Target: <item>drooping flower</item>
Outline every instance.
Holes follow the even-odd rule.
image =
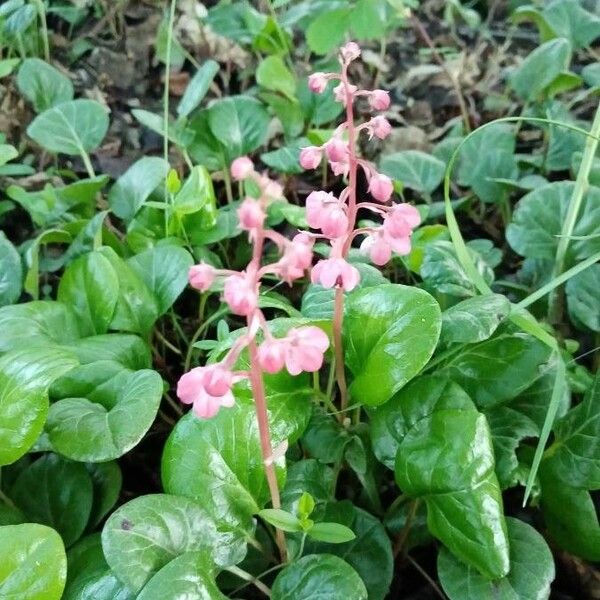
[[[321,229],[324,235],[330,238],[336,238],[346,233],[348,226],[348,220],[345,209],[341,202],[331,193],[327,193],[323,191],[315,191],[308,195],[306,202],[306,211],[307,221],[310,227],[317,229]]]
[[[251,198],[246,198],[238,208],[237,213],[241,230],[250,231],[262,227],[266,216],[264,211],[259,202]]]
[[[341,103],[345,106],[348,100],[348,95],[353,98],[356,93],[358,89],[356,85],[340,83],[333,89],[335,100]]]
[[[360,249],[363,254],[368,254],[372,263],[381,266],[387,264],[391,258],[392,252],[392,248],[386,241],[379,231],[365,237],[361,244]]]
[[[216,275],[215,270],[212,266],[205,263],[201,263],[196,265],[191,266],[188,273],[188,279],[191,286],[203,292],[208,290],[214,282]]]
[[[264,341],[258,348],[258,360],[262,369],[268,373],[273,374],[278,373],[285,366],[286,343],[284,340],[272,338]]]
[[[376,173],[371,176],[369,183],[369,191],[374,198],[379,201],[384,203],[389,200],[393,192],[393,185],[390,178],[380,173]]]
[[[387,110],[390,105],[390,99],[389,92],[379,89],[377,89],[370,92],[368,98],[369,105],[375,110]]]
[[[316,169],[321,162],[322,158],[322,152],[320,147],[314,146],[309,146],[301,149],[300,154],[299,161],[301,166],[305,169],[309,170]]]
[[[350,62],[356,59],[360,56],[361,52],[360,48],[357,43],[353,42],[349,42],[340,48],[340,53],[342,57],[345,62]]]
[[[311,279],[312,283],[318,283],[326,288],[341,287],[346,291],[350,291],[356,287],[360,280],[360,273],[355,267],[342,258],[329,258],[319,261],[313,268],[311,274]]]
[[[221,407],[232,407],[235,402],[231,389],[235,379],[234,374],[220,365],[216,364],[194,368],[180,378],[177,387],[177,396],[183,404],[192,404],[194,413],[200,418],[207,419],[215,416]]]
[[[232,162],[230,169],[231,175],[235,181],[241,181],[245,179],[251,175],[254,171],[254,166],[252,160],[245,156],[237,158]]]
[[[325,150],[329,161],[334,162],[342,162],[347,160],[348,154],[348,144],[337,137],[333,137],[332,139],[325,144]]]
[[[369,121],[367,125],[367,129],[371,135],[383,140],[391,133],[391,125],[385,117],[379,115],[374,117]]]
[[[321,72],[315,72],[308,77],[308,86],[311,92],[320,94],[324,92],[327,85],[328,79],[325,73]]]
[[[323,364],[324,354],[329,346],[329,340],[327,336],[320,328],[313,326],[293,328],[287,332],[286,341],[285,364],[288,371],[291,375],[297,375],[302,372],[314,372],[319,370]]]
[[[277,264],[277,271],[282,279],[290,284],[295,280],[303,276],[305,271],[310,268],[312,261],[312,249],[314,241],[311,237],[303,233],[298,233],[291,242],[286,245],[283,255]]]
[[[224,284],[224,299],[233,313],[242,316],[248,316],[257,308],[258,302],[258,295],[257,286],[251,282],[245,273],[241,273],[232,275],[226,278]]]

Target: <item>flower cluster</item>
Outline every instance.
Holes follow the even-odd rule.
[[[257,333],[262,330],[264,340],[257,350],[257,366],[267,373],[277,373],[285,367],[291,375],[319,370],[330,341],[320,328],[309,326],[290,329],[284,338],[276,338],[271,334],[259,305],[260,280],[266,275],[274,275],[289,283],[303,276],[312,264],[314,238],[306,233],[299,233],[291,241],[275,231],[264,228],[269,200],[282,196],[281,186],[265,175],[258,173],[249,157],[240,157],[231,164],[231,176],[239,182],[250,178],[261,192],[258,198],[247,197],[241,202],[237,212],[240,228],[247,233],[253,245],[253,257],[245,270],[241,272],[215,268],[205,263],[192,266],[188,272],[191,286],[203,292],[207,291],[218,281],[223,285],[223,299],[233,314],[245,317],[248,326],[245,334],[239,338],[220,363],[197,367],[182,376],[178,383],[177,394],[182,403],[192,404],[195,414],[202,418],[209,418],[215,415],[221,407],[230,407],[234,404],[232,385],[249,374],[245,372],[233,372],[233,367],[242,350],[255,342]],[[260,263],[265,242],[271,242],[279,249],[280,257],[278,261],[264,266]]]
[[[403,256],[410,252],[412,230],[420,224],[420,215],[415,208],[407,204],[388,204],[393,194],[393,184],[391,179],[378,171],[373,164],[357,156],[356,148],[358,135],[363,131],[370,138],[386,139],[392,128],[384,116],[376,115],[358,126],[354,124],[353,105],[357,98],[366,98],[371,109],[375,111],[385,111],[390,105],[389,93],[383,90],[361,90],[348,81],[348,68],[351,62],[360,56],[360,48],[353,41],[343,46],[340,52],[341,73],[315,73],[309,76],[309,88],[316,93],[323,93],[329,81],[340,81],[333,91],[336,100],[346,107],[346,120],[334,132],[330,140],[321,146],[311,146],[301,149],[300,164],[304,169],[316,169],[325,157],[334,174],[349,177],[348,185],[338,196],[324,191],[314,191],[306,198],[306,215],[309,226],[321,232],[312,236],[329,240],[331,247],[329,258],[319,261],[312,270],[311,279],[327,288],[338,287],[350,292],[360,281],[359,271],[344,259],[355,237],[365,236],[360,247],[375,265],[384,265],[390,260],[393,252]],[[360,209],[367,209],[383,218],[382,224],[355,229],[357,214]],[[357,169],[361,168],[368,182],[368,190],[374,201],[357,201]]]

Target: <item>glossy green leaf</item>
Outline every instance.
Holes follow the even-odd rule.
[[[500,578],[509,571],[508,546],[500,489],[494,470],[494,456],[490,431],[485,417],[456,390],[446,394],[440,382],[434,379],[435,391],[429,396],[425,411],[416,395],[406,395],[401,399],[404,421],[396,426],[396,436],[400,442],[395,461],[396,480],[401,490],[411,498],[423,498],[427,506],[429,531],[449,548],[451,552],[489,578]]]
[[[260,102],[253,98],[246,96],[231,96],[219,100],[212,104],[208,111],[208,122],[212,133],[222,146],[227,160],[227,164],[235,158],[249,153],[255,150],[265,142],[266,138],[269,119],[268,114]]]
[[[431,155],[417,150],[406,150],[401,152],[389,154],[382,159],[380,167],[383,173],[396,180],[402,182],[403,186],[429,195],[441,184],[446,167],[445,163]]]
[[[302,438],[302,443],[308,454],[322,462],[328,464],[333,464],[342,460],[345,449],[352,439],[351,433],[334,417],[326,413],[322,408],[314,407],[312,413],[311,418],[305,431]]]
[[[108,196],[108,201],[113,212],[119,217],[130,222],[152,193],[164,180],[170,167],[163,158],[146,156],[139,159],[120,176],[111,189]]]
[[[34,347],[11,351],[0,358],[0,423],[0,465],[10,464],[18,459],[31,448],[42,431],[48,411],[48,387],[56,378],[72,369],[78,364],[74,355],[68,351],[52,347]]]
[[[411,382],[401,390],[387,403],[370,412],[371,436],[374,453],[380,461],[390,469],[394,469],[397,452],[402,441],[411,427],[415,426],[418,421],[431,415],[435,410],[448,409],[471,409],[473,405],[471,400],[464,390],[457,384],[442,377],[434,376],[421,376]]]
[[[441,314],[437,302],[427,293],[417,288],[390,284],[360,290],[349,297],[344,322],[344,343],[347,364],[354,377],[349,389],[353,400],[371,406],[376,406],[386,402],[424,367],[430,358],[437,344],[441,327]]]
[[[116,461],[112,461],[101,463],[90,463],[86,464],[86,468],[92,479],[93,491],[93,501],[91,513],[88,525],[88,530],[94,529],[110,511],[114,507],[118,500],[121,491],[122,479],[121,469]]]
[[[36,112],[40,113],[58,104],[72,100],[74,96],[74,89],[70,79],[53,66],[38,58],[27,58],[22,62],[17,75],[17,85],[20,91],[32,104]]]
[[[67,554],[68,568],[67,582],[62,600],[112,600],[133,600],[135,595],[122,584],[111,571],[103,555],[100,534],[94,534],[81,539]]]
[[[568,311],[571,319],[575,324],[582,325],[595,332],[600,332],[600,298],[598,291],[600,288],[600,265],[596,264],[589,267],[584,271],[573,277],[566,283],[566,291]]]
[[[210,174],[206,168],[201,166],[195,166],[179,191],[173,199],[173,206],[176,213],[180,215],[194,214],[200,212],[203,226],[208,228],[214,225],[216,218],[216,198]]]
[[[474,569],[462,563],[443,547],[438,556],[438,573],[443,589],[451,600],[546,600],[550,594],[550,585],[554,578],[555,572],[552,555],[542,536],[528,524],[513,518],[507,518],[507,529],[510,545],[510,572],[505,576],[495,581],[491,581],[480,574]]]
[[[306,40],[310,49],[317,54],[326,54],[331,50],[341,45],[347,30],[350,24],[351,12],[351,8],[342,8],[334,10],[322,12],[311,22],[306,32]]]
[[[100,361],[78,367],[69,373],[53,386],[52,394],[56,401],[50,407],[45,428],[54,449],[63,455],[77,461],[102,462],[118,458],[137,445],[153,423],[160,404],[163,390],[162,379],[156,371],[144,370],[134,372],[124,369],[117,363]]]
[[[571,58],[571,46],[568,40],[561,38],[557,38],[541,45],[530,53],[511,75],[510,83],[515,92],[525,101],[532,101],[539,97],[543,92],[562,71],[567,71]]]
[[[119,363],[124,367],[134,370],[149,368],[151,364],[150,351],[148,345],[135,335],[115,333],[82,338],[64,346],[74,353],[81,364],[87,364],[99,361],[113,361]]]
[[[65,585],[67,564],[64,547],[60,537],[56,531],[41,525],[28,523],[19,525],[0,527],[0,598],[24,600],[60,600]]]
[[[555,440],[553,444],[546,452],[547,458],[556,476],[563,482],[571,487],[588,489],[593,490],[600,489],[600,374],[597,374],[593,384],[582,402],[572,409],[555,424],[554,431]]]
[[[180,117],[187,117],[191,112],[197,108],[204,98],[211,84],[219,70],[219,65],[216,61],[209,59],[198,69],[190,81],[181,100],[177,108],[177,112]]]
[[[278,509],[262,509],[258,514],[263,520],[277,528],[287,532],[298,532],[302,531],[302,525],[298,517],[284,510]]]
[[[473,343],[483,341],[491,337],[499,325],[510,313],[510,303],[505,296],[498,294],[490,294],[477,296],[462,301],[446,310],[442,314],[442,327],[440,339],[444,344],[459,343]]]
[[[573,191],[574,182],[556,182],[537,189],[524,196],[518,203],[513,216],[513,221],[507,229],[506,236],[511,247],[519,254],[528,258],[554,259],[564,221]],[[572,235],[583,238],[571,240],[566,254],[566,268],[600,251],[600,237],[594,237],[600,217],[600,188],[590,187],[584,197]]]
[[[320,522],[315,524],[308,532],[309,538],[319,541],[327,543],[337,544],[349,542],[356,538],[355,533],[349,528],[338,523]]]
[[[459,384],[469,395],[480,408],[485,409],[497,406],[517,396],[531,385],[539,376],[540,371],[549,359],[551,352],[547,346],[529,334],[503,332],[485,341],[467,346],[458,354],[452,357],[437,370],[438,374],[446,376]]]
[[[158,598],[162,600],[227,600],[226,596],[221,593],[215,581],[214,567],[210,558],[206,553],[194,552],[187,552],[171,561],[157,573],[153,577],[144,587],[136,600],[154,600]]]
[[[0,232],[0,307],[11,304],[17,300],[21,294],[23,273],[21,259],[16,249],[3,232]]]
[[[343,598],[347,600],[367,600],[367,591],[361,579],[354,569],[346,562],[336,556],[325,554],[304,556],[304,557],[283,569],[278,575],[272,587],[272,600],[318,600],[322,598]]]
[[[87,254],[77,259],[69,265],[62,277],[58,290],[57,299],[71,308],[78,322],[80,332],[85,336],[106,333],[113,316],[119,292],[119,283],[117,275],[110,262],[100,253],[96,251]]]
[[[265,58],[260,62],[256,71],[256,79],[259,85],[269,90],[281,93],[288,98],[293,99],[296,87],[296,79],[292,73],[285,64],[281,57],[273,55]]]
[[[136,255],[126,262],[146,285],[154,297],[159,314],[165,314],[188,284],[188,271],[194,261],[188,251],[178,246],[163,244]]]
[[[120,507],[107,521],[102,532],[102,544],[105,557],[114,574],[132,590],[138,592],[159,571],[172,560],[190,551],[209,551],[215,563],[221,566],[227,566],[238,563],[245,555],[245,542],[240,533],[229,530],[220,521],[214,520],[205,507],[186,498],[164,494],[153,494],[139,497]]]
[[[315,459],[303,459],[288,466],[286,482],[281,494],[282,506],[291,512],[295,512],[298,502],[302,495],[306,492],[310,493],[317,506],[331,499],[333,494],[334,476],[332,468]]]
[[[83,533],[90,517],[93,498],[92,480],[84,465],[66,460],[54,454],[46,454],[22,471],[10,491],[10,495],[15,504],[22,510],[30,521],[51,526],[59,532],[67,547],[73,544]]]
[[[47,110],[36,117],[27,130],[27,134],[36,142],[45,149],[51,152],[72,155],[76,155],[96,149],[104,138],[108,129],[109,119],[105,108],[95,100],[79,99],[60,104]]]

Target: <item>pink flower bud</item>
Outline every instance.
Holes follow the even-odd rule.
[[[258,349],[258,360],[259,364],[264,371],[271,374],[281,371],[285,364],[285,360],[286,344],[282,340],[272,339],[262,343]]]
[[[199,263],[201,264],[191,266],[188,273],[188,279],[191,286],[203,292],[208,290],[214,282],[216,274],[215,270],[212,266],[205,263]]]
[[[237,213],[241,229],[247,231],[251,231],[262,227],[265,219],[265,214],[259,202],[250,198],[246,198],[241,204],[237,210]]]
[[[196,367],[181,377],[177,386],[177,396],[183,404],[192,404],[194,412],[200,418],[210,418],[216,415],[221,407],[232,407],[235,401],[231,388],[234,378],[232,373],[220,365],[210,365],[201,367]]]
[[[391,259],[392,251],[390,246],[380,234],[373,234],[365,238],[361,244],[360,248],[361,252],[368,255],[373,263],[379,266],[385,265]]]
[[[357,269],[342,258],[330,258],[319,261],[313,268],[311,274],[311,279],[312,283],[318,283],[326,288],[341,287],[346,291],[350,291],[356,287],[360,280],[360,274]]]
[[[379,89],[371,91],[368,98],[369,105],[375,110],[387,110],[390,105],[390,101],[389,92]]]
[[[334,162],[341,162],[347,160],[348,154],[348,144],[340,139],[333,137],[325,146],[325,150],[329,161]]]
[[[390,134],[391,130],[391,125],[385,117],[379,115],[371,119],[368,124],[368,128],[373,135],[378,138],[383,140]]]
[[[375,173],[371,178],[369,184],[369,191],[375,199],[381,202],[387,202],[390,198],[393,192],[393,187],[392,180],[388,177],[379,173]]]
[[[340,53],[344,61],[344,62],[348,63],[356,59],[360,56],[361,52],[360,47],[354,42],[349,42],[340,49]]]
[[[338,200],[333,194],[322,191],[312,191],[306,199],[306,216],[309,227],[318,229],[321,228],[321,223],[325,205],[336,204]]]
[[[349,94],[352,99],[357,91],[357,86],[350,84],[346,85],[343,83],[339,83],[334,89],[334,94],[335,100],[341,103],[345,106],[347,102],[347,94]]]
[[[330,238],[336,238],[346,234],[348,227],[348,219],[346,214],[341,205],[338,203],[324,208],[320,221],[320,227],[324,235]]]
[[[322,152],[320,148],[315,146],[309,146],[301,149],[299,161],[300,165],[305,169],[316,169],[321,162],[322,158]]]
[[[383,225],[383,229],[387,236],[394,238],[399,237],[404,237],[409,236],[412,230],[420,224],[421,220],[420,214],[417,209],[410,205],[405,203],[403,204],[397,204],[393,205],[392,209],[385,217]]]
[[[236,274],[230,276],[225,280],[224,287],[224,299],[233,313],[242,316],[249,316],[254,312],[258,304],[258,296],[257,289],[251,283],[244,274]]]
[[[232,163],[230,169],[233,180],[239,181],[243,180],[250,176],[254,170],[254,166],[252,161],[248,157],[244,156],[235,159]]]
[[[329,340],[327,336],[320,328],[313,326],[309,326],[290,329],[285,339],[287,343],[286,345],[285,364],[289,373],[293,375],[297,375],[302,372],[314,372],[319,370],[323,364],[324,354],[329,346]]]
[[[213,396],[223,396],[230,390],[233,382],[233,374],[228,370],[217,364],[207,367],[204,380],[204,385],[207,392]]]
[[[310,90],[314,93],[320,94],[324,92],[327,85],[328,79],[325,73],[321,72],[315,72],[308,77],[308,86]]]
[[[285,281],[291,284],[295,280],[303,276],[305,271],[310,268],[312,261],[312,248],[314,243],[314,239],[303,233],[296,235],[290,243],[286,244],[285,250],[283,255],[276,265],[279,276]]]

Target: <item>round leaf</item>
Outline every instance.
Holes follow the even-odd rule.
[[[347,600],[366,600],[368,596],[364,583],[353,568],[346,562],[336,556],[324,554],[306,556],[288,566],[279,573],[272,587],[272,600],[319,600],[325,598],[343,598]]]
[[[65,585],[67,565],[64,547],[60,536],[53,530],[48,527],[30,523],[0,527],[0,597],[22,600],[60,600]]]
[[[550,596],[550,585],[555,575],[554,565],[551,553],[542,536],[530,526],[518,519],[507,518],[507,528],[510,544],[510,572],[499,580],[491,581],[481,575],[474,569],[462,563],[443,547],[438,557],[438,573],[442,587],[451,600],[545,600]]]
[[[566,291],[569,315],[572,321],[576,324],[581,324],[593,331],[600,332],[600,298],[598,291],[600,288],[600,264],[594,264],[568,281],[566,285]]]
[[[116,461],[101,463],[90,463],[85,465],[92,479],[93,491],[93,501],[91,513],[88,525],[88,530],[95,528],[100,522],[115,505],[118,500],[122,484],[122,475],[120,467]]]
[[[439,306],[432,296],[420,289],[400,285],[388,284],[362,290],[349,297],[344,322],[344,344],[347,365],[355,376],[349,389],[353,400],[373,407],[385,403],[427,364],[437,344],[441,326],[441,315]]]
[[[217,565],[226,566],[239,562],[245,554],[245,542],[240,532],[227,531],[221,522],[213,520],[204,507],[183,497],[160,494],[139,497],[120,507],[107,521],[102,532],[102,543],[105,557],[113,572],[135,592],[139,592],[152,576],[177,557],[191,551],[209,551]]]
[[[33,105],[36,112],[41,112],[63,102],[72,101],[74,94],[73,85],[70,79],[53,66],[38,58],[27,58],[22,62],[17,75],[17,85],[20,91]]]
[[[440,184],[443,178],[446,166],[444,162],[424,152],[416,150],[408,150],[387,155],[381,161],[381,171],[390,177],[401,182],[404,186],[426,194],[431,194]]]

